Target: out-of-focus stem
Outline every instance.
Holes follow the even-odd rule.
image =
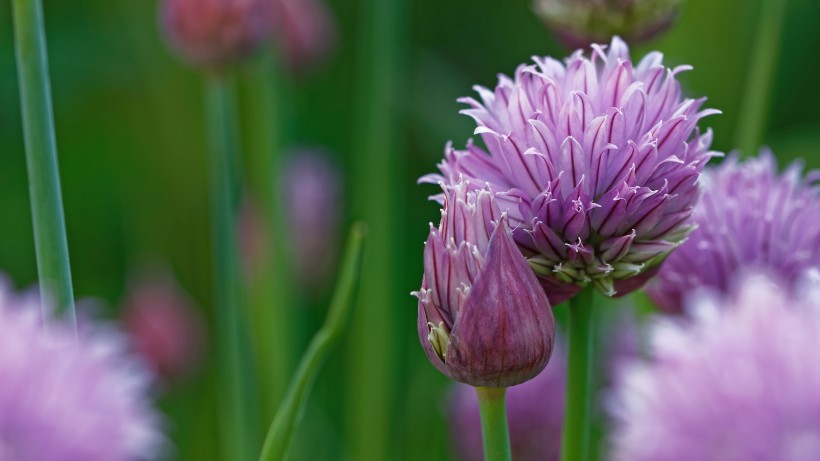
[[[230,77],[221,74],[209,76],[206,95],[208,124],[211,146],[210,178],[213,234],[216,342],[218,358],[219,392],[222,411],[220,419],[223,438],[223,460],[248,461],[255,458],[257,434],[256,429],[257,421],[251,410],[253,388],[244,340],[240,306],[240,287],[236,232],[236,224],[238,193],[238,161],[239,147],[234,85]]]
[[[13,0],[16,53],[19,80],[31,205],[38,273],[42,302],[55,304],[44,309],[54,309],[76,328],[76,319],[58,167],[56,140],[54,129],[42,6],[41,0]]]
[[[396,338],[401,336],[395,321],[400,307],[395,303],[397,257],[399,246],[394,240],[399,229],[394,222],[398,195],[396,173],[398,140],[394,104],[401,75],[404,0],[364,0],[361,7],[360,48],[356,79],[357,83],[353,110],[355,139],[353,144],[352,193],[354,215],[369,223],[369,250],[364,259],[361,304],[355,315],[351,334],[348,408],[351,458],[360,461],[381,461],[395,457],[390,454],[395,382],[394,365],[398,354]]]
[[[482,429],[485,461],[511,461],[511,452],[505,398],[506,388],[485,388],[479,387],[475,389],[478,395]]]
[[[594,288],[586,287],[570,301],[568,312],[568,370],[564,419],[561,450],[561,461],[587,461],[589,451],[590,433],[591,377],[594,337],[593,320],[594,302]]]
[[[313,338],[290,384],[287,394],[274,419],[269,431],[259,461],[283,461],[287,456],[295,431],[303,413],[312,386],[326,358],[341,339],[349,324],[350,314],[358,287],[362,256],[363,240],[366,233],[366,226],[358,222],[352,227],[333,297],[324,325]]]
[[[258,298],[254,306],[254,313],[259,322],[256,326],[259,347],[258,354],[262,387],[266,391],[260,396],[263,404],[265,417],[271,417],[284,393],[293,362],[294,338],[294,326],[290,315],[295,308],[292,271],[292,256],[289,245],[290,240],[281,193],[279,168],[283,165],[282,150],[286,127],[284,114],[287,110],[282,87],[283,77],[280,73],[273,50],[265,50],[258,60],[248,68],[245,81],[249,96],[246,100],[249,115],[248,119],[249,149],[253,163],[249,175],[257,195],[261,200],[262,212],[271,244],[264,267],[264,275],[256,294]]]
[[[757,27],[751,48],[752,52],[750,58],[745,89],[741,104],[736,135],[736,145],[741,151],[741,155],[755,155],[765,135],[772,89],[779,49],[783,21],[787,0],[762,0]]]

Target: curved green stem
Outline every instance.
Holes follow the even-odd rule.
[[[40,289],[43,303],[53,303],[54,311],[63,314],[67,321],[76,328],[76,319],[58,167],[56,140],[54,129],[42,6],[41,0],[13,0],[16,53],[22,111],[35,246]]]
[[[758,18],[758,23],[753,44],[750,48],[752,52],[750,59],[744,95],[742,99],[736,135],[736,144],[742,155],[755,155],[764,137],[767,121],[767,116],[780,45],[780,40],[784,14],[787,0],[763,0]]]
[[[207,95],[208,128],[211,136],[211,157],[210,174],[214,262],[214,276],[216,323],[216,338],[221,395],[224,447],[223,460],[247,461],[254,458],[256,434],[250,405],[252,401],[252,383],[249,378],[250,370],[243,341],[240,305],[240,283],[237,256],[236,223],[238,192],[238,162],[239,148],[235,93],[232,80],[223,75],[214,75],[207,81]]]
[[[296,428],[302,416],[309,394],[323,363],[332,349],[338,344],[349,323],[350,315],[358,285],[361,265],[363,243],[366,227],[362,224],[355,224],[351,231],[337,284],[325,323],[313,338],[290,384],[286,396],[271,425],[259,461],[281,461],[286,459]]]
[[[591,372],[593,356],[593,305],[594,289],[586,286],[570,303],[568,313],[568,349],[568,369],[564,421],[562,437],[561,461],[586,461],[589,453],[591,393]]]
[[[506,388],[493,388],[477,387],[476,389],[479,401],[485,461],[511,461],[511,452],[507,419],[505,398]]]

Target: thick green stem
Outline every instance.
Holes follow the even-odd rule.
[[[738,124],[736,132],[736,145],[741,151],[742,155],[754,155],[764,139],[773,83],[779,51],[782,26],[787,0],[763,0],[753,43],[751,47],[752,53],[746,78],[746,85],[740,108]]]
[[[282,198],[280,181],[282,176],[279,171],[283,163],[282,147],[287,138],[286,131],[289,123],[283,115],[289,113],[287,98],[283,89],[283,79],[272,49],[266,49],[253,64],[246,69],[245,84],[247,98],[243,101],[248,111],[248,150],[252,163],[248,178],[261,203],[263,217],[271,243],[260,280],[253,280],[255,297],[253,306],[257,347],[257,361],[259,365],[260,381],[265,392],[260,396],[264,417],[272,418],[286,389],[287,377],[292,371],[295,339],[293,316],[296,306],[292,275],[293,257],[289,244],[291,240]]]
[[[237,256],[236,224],[238,193],[238,166],[239,147],[234,87],[232,81],[223,75],[211,76],[207,83],[207,102],[208,130],[211,136],[211,158],[210,173],[214,262],[214,277],[216,324],[216,341],[218,357],[220,397],[222,407],[223,460],[249,461],[255,457],[256,443],[255,418],[251,413],[252,392],[253,388],[243,341],[240,305],[240,283]]]
[[[56,141],[54,129],[42,6],[40,0],[13,0],[16,52],[29,180],[33,228],[41,295],[45,310],[53,309],[76,327],[76,320],[58,167]],[[53,302],[53,306],[45,305]]]
[[[328,355],[339,342],[347,328],[359,281],[363,243],[366,227],[362,224],[355,224],[352,228],[333,298],[324,325],[313,338],[291,382],[286,396],[271,425],[259,461],[283,461],[287,456],[295,431],[303,413],[311,389],[322,366]]]
[[[491,388],[477,387],[476,389],[479,401],[485,461],[511,461],[511,453],[505,399],[506,388]]]
[[[365,0],[363,4],[360,34],[360,52],[357,64],[357,85],[353,110],[354,118],[353,170],[357,179],[352,188],[353,213],[369,224],[369,251],[365,257],[361,303],[355,315],[350,352],[349,415],[351,458],[360,461],[382,461],[398,455],[391,453],[394,415],[397,362],[399,338],[405,328],[398,328],[399,310],[396,303],[399,245],[395,241],[397,233],[402,232],[396,218],[402,207],[398,186],[399,141],[394,103],[400,90],[403,31],[404,0]]]
[[[568,369],[564,421],[562,438],[561,461],[586,461],[589,453],[591,393],[591,374],[593,354],[594,333],[593,329],[594,291],[593,287],[585,287],[570,303],[568,313]]]

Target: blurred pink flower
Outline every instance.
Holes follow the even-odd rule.
[[[289,231],[293,246],[293,258],[296,269],[296,273],[303,284],[310,287],[320,286],[333,271],[338,251],[340,222],[343,214],[343,187],[341,175],[328,154],[320,149],[303,149],[291,149],[281,178]]]
[[[182,57],[194,65],[206,67],[220,67],[242,58],[251,53],[269,37],[273,26],[271,19],[271,6],[267,0],[164,0],[161,4],[161,24],[170,46]]]
[[[274,37],[280,49],[281,56],[287,68],[291,71],[296,73],[306,70],[322,61],[330,52],[335,44],[337,32],[333,18],[324,0],[271,0],[274,26]]]
[[[198,309],[177,284],[167,270],[155,270],[141,274],[131,280],[124,304],[123,322],[137,350],[159,375],[169,380],[181,378],[194,372],[201,363],[204,355],[205,339],[205,328]]]

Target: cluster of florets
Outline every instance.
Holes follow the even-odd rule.
[[[551,58],[535,58],[535,65],[520,65],[512,79],[502,75],[494,91],[476,86],[482,100],[463,98],[470,108],[462,111],[476,120],[479,134],[488,151],[470,142],[465,150],[446,149],[439,175],[428,175],[421,180],[452,184],[464,177],[473,188],[491,190],[501,210],[508,214],[515,239],[544,284],[553,305],[573,296],[582,286],[591,283],[607,295],[624,294],[640,286],[656,266],[694,229],[688,220],[699,197],[697,183],[702,167],[717,153],[710,151],[711,131],[701,134],[696,124],[703,117],[718,111],[701,109],[704,99],[683,99],[676,75],[690,67],[664,68],[660,53],[651,53],[633,67],[626,44],[616,36],[608,49],[595,45],[590,58],[578,51],[563,63]]]

